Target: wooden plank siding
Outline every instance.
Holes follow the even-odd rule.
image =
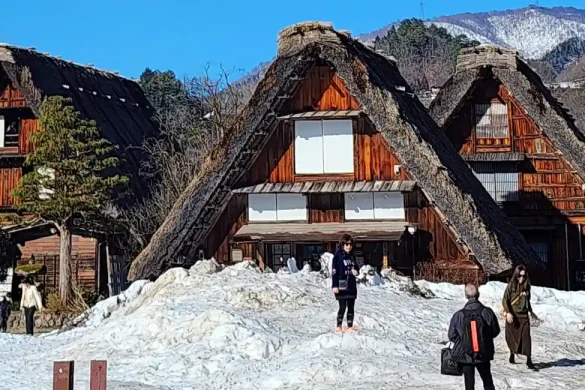
[[[19,90],[15,88],[9,83],[4,89],[0,97],[0,108],[23,108],[27,106],[25,97]]]
[[[47,274],[40,280],[50,288],[57,288],[59,277],[59,262],[60,240],[56,235],[27,242],[24,246],[19,245],[21,256],[18,264],[26,264],[33,255],[36,262],[45,264],[47,268]],[[96,239],[81,237],[73,234],[72,241],[72,272],[80,286],[86,289],[95,290],[96,288]]]
[[[19,181],[22,176],[22,168],[0,168],[0,207],[5,208],[10,208],[15,206],[19,204],[19,202],[13,195],[13,190],[18,187]]]
[[[33,146],[31,138],[32,134],[40,129],[38,119],[34,118],[27,119],[21,119],[20,125],[19,144],[19,154],[25,154],[29,153],[33,151]]]
[[[410,180],[408,172],[403,169],[397,169],[400,163],[381,134],[373,128],[368,119],[363,116],[353,120],[354,146],[354,173],[347,175],[312,175],[311,177],[295,175],[294,168],[294,121],[284,121],[279,124],[260,153],[249,172],[244,175],[236,187],[242,187],[265,183],[291,183],[312,180],[368,181],[377,180]],[[451,232],[442,225],[441,220],[429,206],[422,192],[415,190],[413,194],[405,195],[406,221],[419,224],[420,230],[427,237],[433,259],[438,260],[437,266],[455,268],[459,266],[470,268],[477,275],[477,266],[470,261],[453,238]],[[311,72],[295,96],[285,104],[285,109],[278,115],[311,111],[360,109],[343,83],[329,66],[317,66]],[[232,237],[247,221],[247,196],[234,195],[202,243],[207,254],[213,256],[220,262],[230,262],[230,248],[238,248],[242,250],[244,259],[251,258],[263,262],[258,257],[264,257],[263,244],[251,243],[230,243]],[[344,222],[344,194],[310,194],[307,199],[308,223],[319,223]]]
[[[495,80],[481,80],[471,97],[462,107],[458,116],[445,127],[445,133],[461,154],[491,152],[516,152],[526,154],[526,159],[518,163],[519,177],[519,201],[502,207],[513,224],[521,228],[529,226],[531,230],[521,230],[528,241],[548,241],[551,246],[549,263],[545,274],[535,276],[536,280],[542,284],[562,288],[585,288],[585,284],[577,285],[575,281],[575,275],[582,262],[575,262],[581,255],[579,248],[579,240],[585,240],[579,233],[576,224],[585,222],[585,195],[583,191],[584,182],[562,157],[562,153],[546,136],[532,118],[528,117],[523,108],[506,87]],[[495,144],[492,140],[478,140],[475,135],[475,124],[473,114],[473,104],[486,101],[497,101],[505,103],[508,109],[508,119],[510,135],[504,146]],[[569,270],[567,270],[567,244],[569,248]],[[568,238],[565,233],[565,223],[569,232]]]

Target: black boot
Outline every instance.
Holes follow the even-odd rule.
[[[531,359],[531,357],[528,357],[527,360],[526,365],[528,369],[533,370],[537,370],[537,369],[534,365]]]
[[[514,353],[510,353],[509,362],[511,364],[515,364],[515,355]]]

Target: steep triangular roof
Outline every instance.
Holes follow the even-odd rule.
[[[116,73],[97,69],[92,66],[81,65],[29,49],[4,44],[0,44],[0,73],[3,82],[8,81],[25,96],[28,105],[38,117],[42,98],[50,96],[63,96],[71,98],[75,108],[86,119],[94,120],[99,127],[103,137],[120,146],[122,153],[134,176],[132,182],[139,190],[138,194],[147,192],[147,185],[143,185],[139,172],[142,158],[141,149],[144,139],[159,135],[158,126],[154,120],[154,111],[137,82],[121,76]],[[2,89],[7,85],[0,85]]]
[[[580,176],[585,180],[585,137],[581,130],[575,125],[574,119],[558,100],[551,93],[539,77],[520,57],[517,52],[490,45],[483,45],[478,47],[463,49],[458,57],[456,71],[454,75],[448,80],[430,105],[429,112],[439,125],[445,127],[458,114],[460,109],[470,97],[480,78],[493,76],[503,84],[519,103],[528,115],[563,154],[565,159]]]
[[[315,22],[306,22],[286,28],[280,33],[278,54],[233,129],[209,158],[203,173],[192,182],[178,200],[166,220],[153,237],[149,245],[132,263],[128,278],[135,279],[161,273],[169,263],[185,251],[185,246],[196,245],[201,242],[232,196],[230,190],[241,176],[252,164],[269,136],[277,126],[277,116],[286,101],[293,96],[314,64],[323,61],[332,65],[371,122],[381,133],[402,164],[422,189],[446,224],[453,232],[461,245],[471,250],[486,272],[493,274],[509,269],[512,263],[533,263],[536,258],[524,239],[510,223],[411,91],[394,62],[368,48],[345,33],[334,30],[330,24]]]

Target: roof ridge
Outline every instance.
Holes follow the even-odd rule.
[[[24,47],[7,43],[0,42],[0,48],[5,48],[9,50],[18,50],[27,51],[33,53],[33,54],[50,58],[54,60],[66,63],[87,69],[95,70],[96,72],[105,74],[109,76],[117,77],[133,82],[137,83],[137,80],[120,74],[119,72],[105,69],[101,69],[96,67],[92,64],[83,64],[76,62],[72,60],[67,60],[60,57],[62,56],[53,55],[49,53],[43,52],[38,51],[35,47]]]
[[[484,44],[476,46],[461,49],[457,57],[456,69],[455,73],[481,68],[489,66],[492,67],[505,68],[515,70],[517,69],[517,61],[521,61],[522,59],[518,51],[508,49],[500,46],[489,44]]]

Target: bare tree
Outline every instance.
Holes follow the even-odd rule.
[[[153,186],[149,197],[122,214],[131,236],[122,243],[130,256],[137,253],[146,246],[151,236],[163,222],[175,202],[194,177],[198,174],[205,158],[230,128],[235,118],[249,98],[255,85],[249,86],[234,86],[229,81],[229,73],[222,68],[219,78],[214,78],[209,75],[209,68],[206,68],[201,76],[184,78],[183,85],[189,98],[187,103],[157,113],[157,120],[162,128],[160,137],[149,140],[142,146],[147,158],[143,161],[142,174],[153,179]]]

